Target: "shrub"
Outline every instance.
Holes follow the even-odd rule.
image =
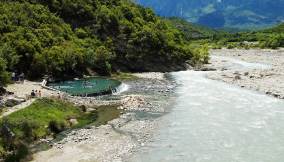
[[[29,152],[29,149],[27,145],[22,143],[20,143],[17,147],[16,145],[17,149],[16,150],[18,151],[14,152],[16,153],[10,154],[6,157],[5,162],[17,162],[21,161],[28,156]]]
[[[82,112],[87,112],[87,107],[85,105],[81,105],[80,108]]]
[[[53,121],[50,121],[48,127],[50,131],[56,134],[57,134],[65,130],[66,128],[66,124],[62,122],[59,122],[55,120],[51,120]]]
[[[26,140],[31,141],[35,140],[36,138],[37,140],[37,136],[35,132],[34,131],[39,127],[36,122],[32,121],[24,120],[26,121],[23,121],[21,128],[22,128],[23,134]]]

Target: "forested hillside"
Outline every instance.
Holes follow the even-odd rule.
[[[171,18],[166,18],[165,20],[170,23],[175,27],[180,30],[183,34],[186,40],[189,41],[203,39],[208,39],[214,37],[214,35],[220,34],[222,32],[211,28],[199,25],[192,23],[180,18],[174,17]]]
[[[10,0],[12,1],[1,0],[0,11],[0,73],[1,85],[4,85],[9,77],[9,72],[15,71],[19,72],[23,72],[30,78],[39,78],[46,74],[58,77],[87,74],[90,70],[102,75],[108,75],[113,72],[122,71],[168,71],[184,69],[184,62],[193,58],[198,62],[200,55],[192,52],[187,45],[187,41],[182,37],[182,33],[169,23],[161,19],[154,14],[152,10],[146,9],[126,0],[27,0]]]

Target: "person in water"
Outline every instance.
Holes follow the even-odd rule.
[[[85,79],[83,82],[83,86],[85,89],[87,85],[87,81]]]

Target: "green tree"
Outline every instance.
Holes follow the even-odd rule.
[[[10,80],[10,75],[6,70],[6,61],[2,58],[0,56],[0,87],[6,86],[7,82],[8,84]]]

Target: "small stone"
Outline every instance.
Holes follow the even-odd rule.
[[[239,75],[241,74],[237,71],[236,71],[232,74]]]
[[[269,91],[267,91],[266,94],[270,94],[269,95],[273,93]]]
[[[278,94],[273,94],[273,96],[279,98],[281,96]]]
[[[241,76],[239,75],[237,75],[233,78],[236,80],[240,80],[241,78]]]
[[[78,124],[78,123],[77,119],[70,119],[69,121],[71,126],[73,126],[77,124]]]

